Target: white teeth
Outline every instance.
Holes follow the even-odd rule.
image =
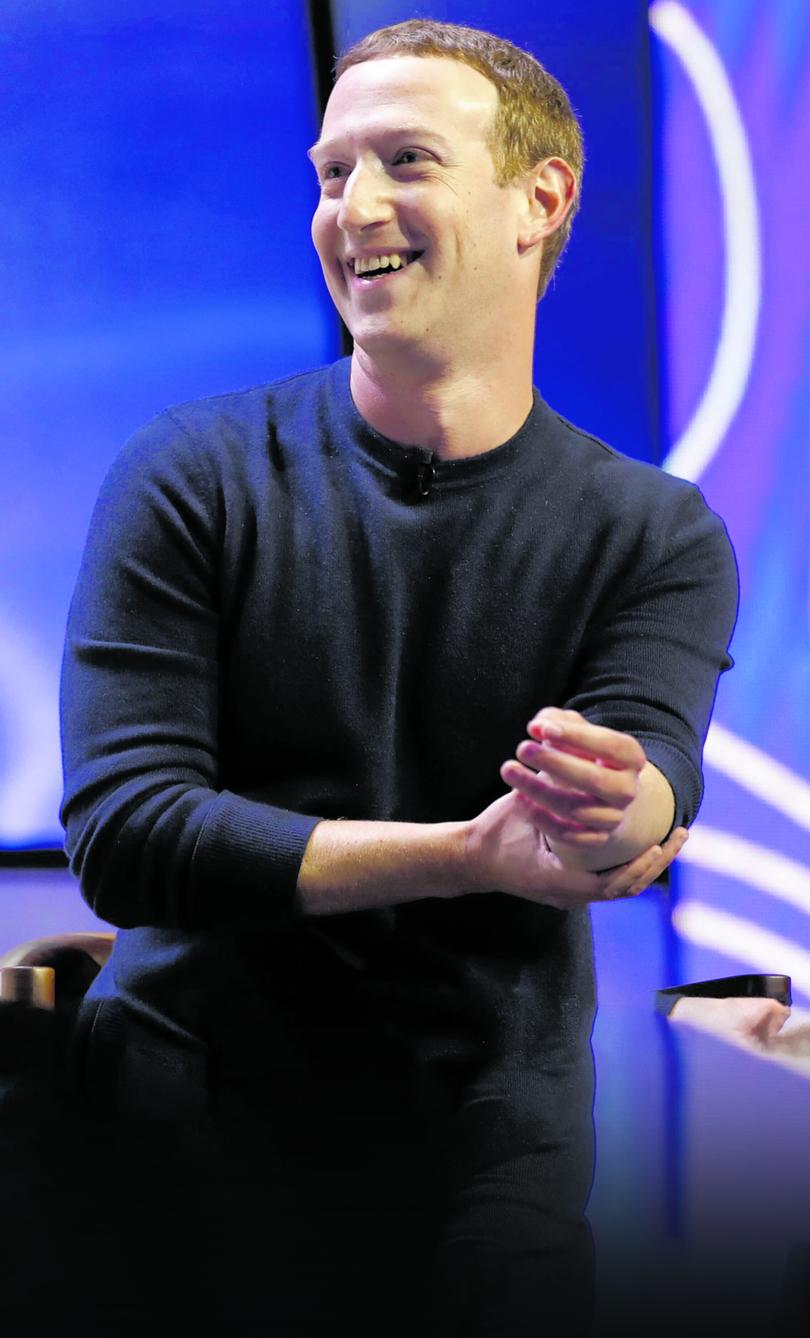
[[[359,274],[375,271],[384,266],[396,270],[407,265],[408,261],[408,253],[393,253],[370,257],[362,257],[354,259],[354,273]]]

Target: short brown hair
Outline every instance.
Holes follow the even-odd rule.
[[[505,39],[472,27],[424,19],[414,19],[380,28],[358,41],[336,60],[335,80],[352,66],[371,60],[400,55],[453,58],[472,67],[494,83],[500,103],[492,127],[490,142],[498,184],[506,187],[541,161],[550,157],[562,157],[574,171],[578,186],[573,205],[561,227],[544,244],[538,295],[542,296],[568,240],[577,206],[584,165],[584,150],[581,127],[563,87],[532,55]]]

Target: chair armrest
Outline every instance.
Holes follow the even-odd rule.
[[[115,932],[87,932],[83,933],[67,933],[33,939],[16,945],[0,956],[0,967],[23,966],[54,966],[66,949],[83,953],[93,960],[99,969],[105,964],[111,953],[115,937]]]

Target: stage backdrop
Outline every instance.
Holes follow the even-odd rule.
[[[682,960],[692,976],[721,975],[747,969],[791,974],[798,1003],[810,1001],[810,473],[808,448],[810,389],[810,249],[806,243],[810,190],[810,8],[793,1],[659,0],[651,6],[656,78],[660,90],[659,175],[663,384],[666,390],[667,470],[697,482],[713,508],[724,518],[736,550],[741,580],[740,615],[733,646],[736,667],[722,680],[707,748],[706,793],[702,811],[682,858],[681,898],[674,921],[688,948]]]
[[[225,7],[203,0],[77,0],[69,6],[40,0],[14,6],[0,52],[5,71],[0,157],[4,163],[2,349],[0,528],[3,574],[0,609],[0,847],[59,846],[58,668],[67,606],[95,493],[112,457],[133,429],[172,402],[264,381],[326,361],[338,353],[339,332],[308,235],[316,182],[304,152],[317,134],[317,99],[305,4],[241,0]],[[585,204],[558,281],[541,308],[537,374],[552,404],[589,429],[646,458],[656,454],[653,306],[650,261],[647,18],[639,0],[604,7],[570,0],[555,5],[553,18],[528,18],[520,4],[433,5],[434,15],[485,25],[532,46],[563,80],[583,117],[590,152]],[[341,44],[380,22],[412,15],[413,5],[339,5],[334,21]],[[615,144],[622,143],[623,188],[619,199],[615,189]]]
[[[667,470],[698,483],[711,506],[724,518],[737,553],[742,597],[733,648],[735,667],[721,682],[707,745],[705,800],[676,874],[671,961],[681,982],[755,971],[791,975],[797,1021],[810,1030],[810,815],[810,472],[808,450],[810,387],[810,252],[806,239],[810,181],[810,8],[793,0],[657,0],[650,7],[657,106],[657,182],[662,380]],[[755,1308],[782,1288],[791,1251],[810,1239],[810,1150],[806,1134],[810,1070],[806,1039],[766,1060],[742,1055],[734,1045],[682,1033],[670,1046],[668,1170],[670,1220],[714,1271],[714,1285]],[[807,1300],[807,1249],[792,1282]]]
[[[239,0],[226,6],[208,0],[29,0],[12,6],[3,20],[0,217],[2,281],[0,528],[0,847],[59,846],[58,672],[66,613],[93,501],[108,464],[130,433],[170,403],[266,381],[329,360],[338,353],[338,329],[308,234],[316,196],[314,173],[305,155],[316,134],[318,115],[305,4]]]

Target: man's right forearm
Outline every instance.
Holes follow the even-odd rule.
[[[323,821],[313,829],[302,860],[297,884],[296,903],[300,913],[313,916],[376,908],[431,897],[450,898],[476,889],[465,860],[468,824],[451,822],[426,824],[351,820]]]
[[[301,915],[315,916],[385,907],[426,898],[449,898],[495,890],[564,909],[582,907],[592,901],[632,895],[647,887],[674,858],[688,834],[678,828],[662,846],[653,847],[611,873],[599,874],[565,867],[549,850],[521,795],[511,793],[501,796],[470,821],[427,824],[349,820],[321,821],[313,828],[300,866],[295,905]]]

